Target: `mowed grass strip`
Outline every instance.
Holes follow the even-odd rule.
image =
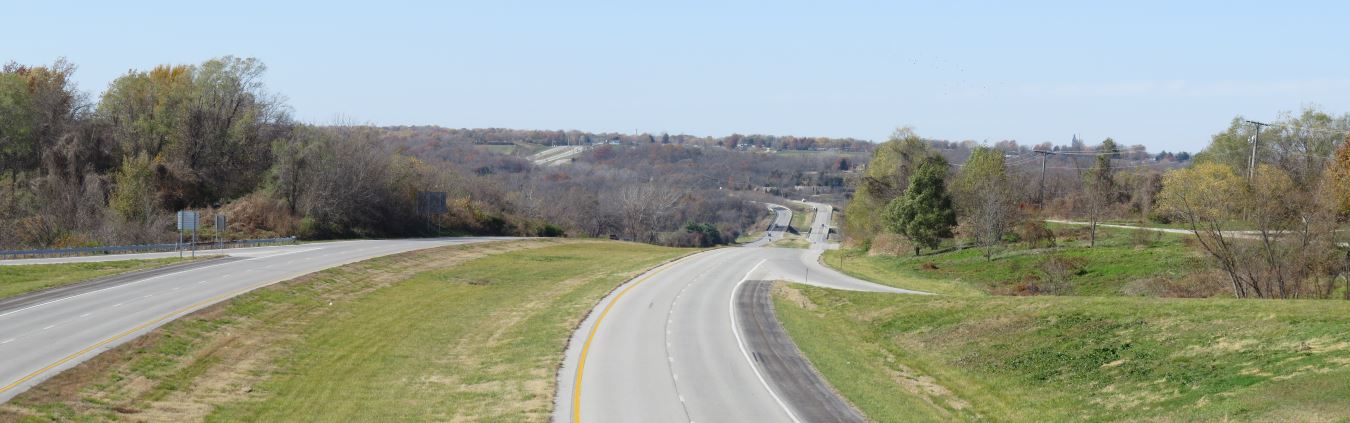
[[[424,273],[353,302],[347,310],[312,326],[283,365],[277,377],[261,387],[268,393],[262,401],[246,401],[219,408],[210,420],[233,421],[282,421],[296,418],[317,421],[450,421],[547,421],[552,405],[556,369],[566,342],[578,321],[609,291],[642,271],[688,251],[629,243],[595,242],[557,246],[490,256],[454,267]]]
[[[1344,421],[1350,412],[1350,304],[1343,301],[1046,297],[937,297],[848,292],[794,285],[776,290],[776,313],[800,349],[833,386],[875,421]]]
[[[161,259],[109,261],[99,262],[0,266],[0,298],[6,298],[40,290],[128,272],[157,268],[194,259],[165,258]]]
[[[1139,234],[1130,229],[1099,228],[1096,247],[1088,248],[1087,228],[1073,225],[1051,225],[1058,238],[1056,248],[1029,249],[1022,243],[1008,244],[989,261],[977,247],[948,252],[913,256],[862,255],[858,250],[828,250],[823,257],[824,264],[853,276],[897,287],[951,295],[1017,294],[1019,285],[1031,284],[1045,286],[1048,275],[1044,263],[1052,257],[1074,267],[1063,277],[1065,286],[1053,294],[1093,296],[1135,295],[1132,291],[1188,278],[1209,267],[1202,255],[1183,241],[1191,235],[1148,232]]]
[[[0,421],[18,419],[80,421],[547,421],[550,412],[556,372],[566,341],[578,321],[610,290],[644,270],[691,251],[609,241],[525,240],[423,250],[354,263],[257,290],[174,322],[55,377],[0,408]]]

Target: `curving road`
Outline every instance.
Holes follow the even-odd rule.
[[[744,422],[799,421],[804,412],[765,375],[761,352],[747,348],[743,327],[736,317],[736,295],[747,280],[791,280],[831,288],[900,293],[918,293],[860,281],[819,265],[818,258],[825,248],[823,230],[816,237],[815,228],[828,228],[830,206],[813,204],[818,210],[810,239],[817,242],[809,249],[761,248],[727,248],[705,251],[657,268],[631,281],[602,301],[574,334],[559,375],[559,389],[553,418],[559,422]],[[772,207],[781,221],[789,212]]]
[[[228,250],[229,258],[182,270],[146,273],[143,278],[96,286],[62,295],[48,295],[33,301],[16,301],[0,304],[0,401],[7,401],[19,393],[62,371],[183,315],[250,290],[324,269],[371,258],[424,248],[491,241],[508,238],[447,238],[418,240],[365,240]],[[0,262],[0,272],[4,265],[156,257],[163,254],[29,260]]]

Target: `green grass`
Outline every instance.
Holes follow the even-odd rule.
[[[776,313],[805,355],[834,387],[875,421],[1344,421],[1350,414],[1350,312],[1350,302],[1094,297],[905,296],[838,291],[794,285],[800,294],[775,296]]]
[[[112,261],[102,262],[28,265],[8,266],[0,266],[0,298],[6,298],[44,289],[127,272],[161,267],[191,259],[166,258],[162,259]]]
[[[793,210],[792,217],[790,223],[791,226],[804,233],[809,231],[814,218],[815,212],[814,208],[790,201],[790,206]]]
[[[490,256],[450,268],[426,272],[346,304],[343,311],[329,319],[312,322],[301,339],[281,361],[281,368],[260,387],[267,393],[262,400],[233,403],[217,408],[208,421],[283,421],[301,416],[312,421],[546,420],[552,404],[554,370],[574,325],[603,295],[638,272],[688,251],[629,243],[603,242],[550,247]]]
[[[915,260],[886,256],[864,256],[856,250],[839,249],[825,251],[821,260],[825,265],[857,278],[895,287],[947,295],[985,295],[984,291],[963,281],[957,281],[941,279],[926,274],[920,270]]]
[[[767,245],[771,247],[786,248],[794,248],[805,249],[810,247],[810,243],[806,238],[795,235],[785,234],[784,236],[774,240]]]
[[[649,267],[694,250],[609,241],[529,240],[426,249],[353,263],[256,290],[179,319],[43,382],[0,408],[0,421],[144,421],[548,421],[555,389],[555,373],[567,341],[576,325],[605,294]]]
[[[854,276],[898,287],[937,293],[960,295],[976,293],[1020,294],[1034,292],[1092,296],[1128,294],[1130,284],[1152,284],[1158,281],[1184,279],[1196,270],[1206,268],[1203,258],[1184,244],[1185,235],[1150,232],[1148,240],[1135,240],[1135,230],[1099,228],[1096,248],[1087,248],[1086,228],[1073,225],[1051,225],[1058,238],[1058,248],[1027,249],[1022,244],[1013,244],[996,253],[993,261],[986,260],[981,249],[971,248],[943,253],[914,256],[866,256],[855,250],[827,251],[823,260],[825,264]],[[1055,283],[1043,264],[1051,257],[1064,260],[1074,265],[1061,282]]]

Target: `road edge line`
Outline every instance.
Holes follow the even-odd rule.
[[[728,310],[731,321],[731,327],[740,349],[748,364],[751,368],[764,388],[768,391],[772,398],[782,407],[789,417],[795,423],[801,423],[801,421],[791,409],[777,394],[768,383],[760,370],[755,364],[745,345],[744,341],[737,327],[738,323],[736,318],[735,305],[737,294],[741,287],[749,278],[751,274],[767,261],[767,259],[763,259],[753,267],[746,274],[733,288],[729,302],[729,306]]]

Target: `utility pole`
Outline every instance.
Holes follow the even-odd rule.
[[[1048,157],[1053,152],[1049,151],[1042,151],[1036,150],[1034,152],[1042,155],[1042,161],[1040,183],[1037,200],[1037,204],[1038,208],[1043,208],[1043,204],[1045,181],[1046,164]]]
[[[1251,142],[1251,153],[1249,161],[1249,183],[1254,177],[1254,171],[1256,163],[1256,155],[1259,138],[1259,134],[1263,126],[1270,126],[1269,124],[1250,120],[1244,121],[1255,126],[1255,132],[1252,137]]]

